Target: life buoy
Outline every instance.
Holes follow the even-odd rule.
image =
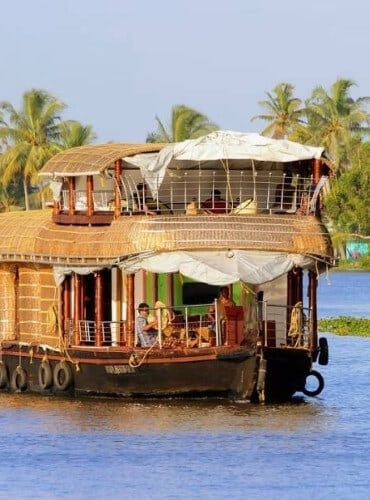
[[[42,389],[46,389],[50,388],[53,382],[53,375],[51,367],[49,362],[47,361],[42,361],[39,367],[38,372],[38,379],[39,385]]]
[[[329,352],[328,343],[326,337],[320,337],[319,342],[319,350],[318,363],[321,365],[327,365],[329,361]]]
[[[65,391],[71,384],[72,380],[72,372],[70,366],[64,361],[60,361],[62,362],[57,363],[54,369],[53,378],[54,386],[59,390]]]
[[[11,388],[15,391],[24,391],[27,387],[27,373],[19,364],[14,371],[13,371],[11,379]]]
[[[6,365],[3,361],[0,361],[0,389],[3,389],[7,387],[8,386],[9,378],[9,374],[8,369]]]
[[[322,391],[324,387],[324,380],[322,376],[319,372],[315,370],[311,370],[307,376],[306,379],[306,384],[309,377],[315,377],[317,380],[317,386],[315,389],[311,390],[305,387],[302,390],[303,393],[308,396],[313,397],[319,395]]]

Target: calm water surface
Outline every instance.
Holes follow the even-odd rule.
[[[297,399],[292,404],[263,406],[222,401],[156,401],[74,400],[15,395],[0,393],[0,449],[3,458],[0,470],[0,498],[108,498],[182,498],[289,499],[367,499],[370,495],[369,445],[370,441],[370,339],[327,335],[330,346],[330,365],[318,368],[325,376],[326,388],[317,399]],[[370,273],[331,273],[330,284],[322,277],[319,287],[321,317],[348,314],[370,317]]]

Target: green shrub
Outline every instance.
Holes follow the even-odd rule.
[[[370,337],[370,318],[357,318],[349,316],[341,316],[333,318],[327,318],[318,320],[318,328],[320,332],[327,332],[334,333],[338,335],[354,335],[366,337]]]

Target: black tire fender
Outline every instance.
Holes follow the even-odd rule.
[[[38,372],[38,378],[39,386],[43,389],[47,389],[51,387],[53,382],[53,374],[52,369],[49,362],[47,361],[42,361],[39,367]]]
[[[3,389],[7,387],[9,382],[9,371],[6,365],[3,361],[0,361],[0,389]]]
[[[320,394],[324,388],[324,379],[322,375],[317,371],[315,370],[311,370],[308,374],[306,378],[306,382],[308,377],[315,377],[317,380],[317,385],[316,389],[312,390],[310,390],[305,387],[302,390],[303,393],[308,396],[313,397],[314,397]]]
[[[319,348],[318,363],[321,365],[327,365],[329,361],[329,351],[328,342],[326,338],[327,337],[320,337],[319,342]]]
[[[22,368],[19,364],[14,371],[13,371],[11,379],[11,388],[15,391],[24,391],[27,387],[27,373],[24,368]]]
[[[60,361],[62,362],[57,363],[55,367],[54,366],[53,379],[54,385],[56,389],[63,391],[65,390],[71,385],[73,377],[71,367],[64,361]]]

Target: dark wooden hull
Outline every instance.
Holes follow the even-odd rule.
[[[260,399],[268,401],[287,401],[297,392],[302,392],[305,386],[306,379],[312,368],[312,359],[311,354],[308,350],[304,349],[275,348],[263,347],[261,355],[258,383],[258,390],[260,394]]]
[[[35,346],[31,356],[29,348],[19,350],[16,345],[3,349],[2,360],[8,375],[8,382],[3,389],[50,393],[61,392],[55,382],[55,372],[60,363],[70,366],[71,380],[63,391],[69,394],[124,397],[145,397],[203,396],[246,397],[252,386],[256,371],[256,358],[255,353],[243,348],[184,349],[176,351],[153,351],[144,358],[146,350],[137,349],[133,358],[132,351],[123,349],[109,350],[85,349],[81,348],[69,350],[67,356],[56,352],[48,353],[46,362],[45,354]],[[53,383],[48,387],[43,387],[45,381],[40,379],[40,366],[43,360],[53,373]],[[20,387],[20,380],[15,381],[15,373],[19,365],[24,370],[27,381],[26,387]]]
[[[0,378],[0,390],[25,391],[48,394],[59,394],[113,397],[219,397],[245,399],[253,401],[288,401],[295,392],[302,390],[307,375],[311,368],[311,358],[307,350],[264,348],[259,354],[241,346],[233,347],[167,350],[154,350],[149,353],[144,349],[129,350],[124,348],[111,349],[81,348],[69,349],[66,354],[51,350],[47,353],[39,346],[30,347],[11,344],[3,345]]]

